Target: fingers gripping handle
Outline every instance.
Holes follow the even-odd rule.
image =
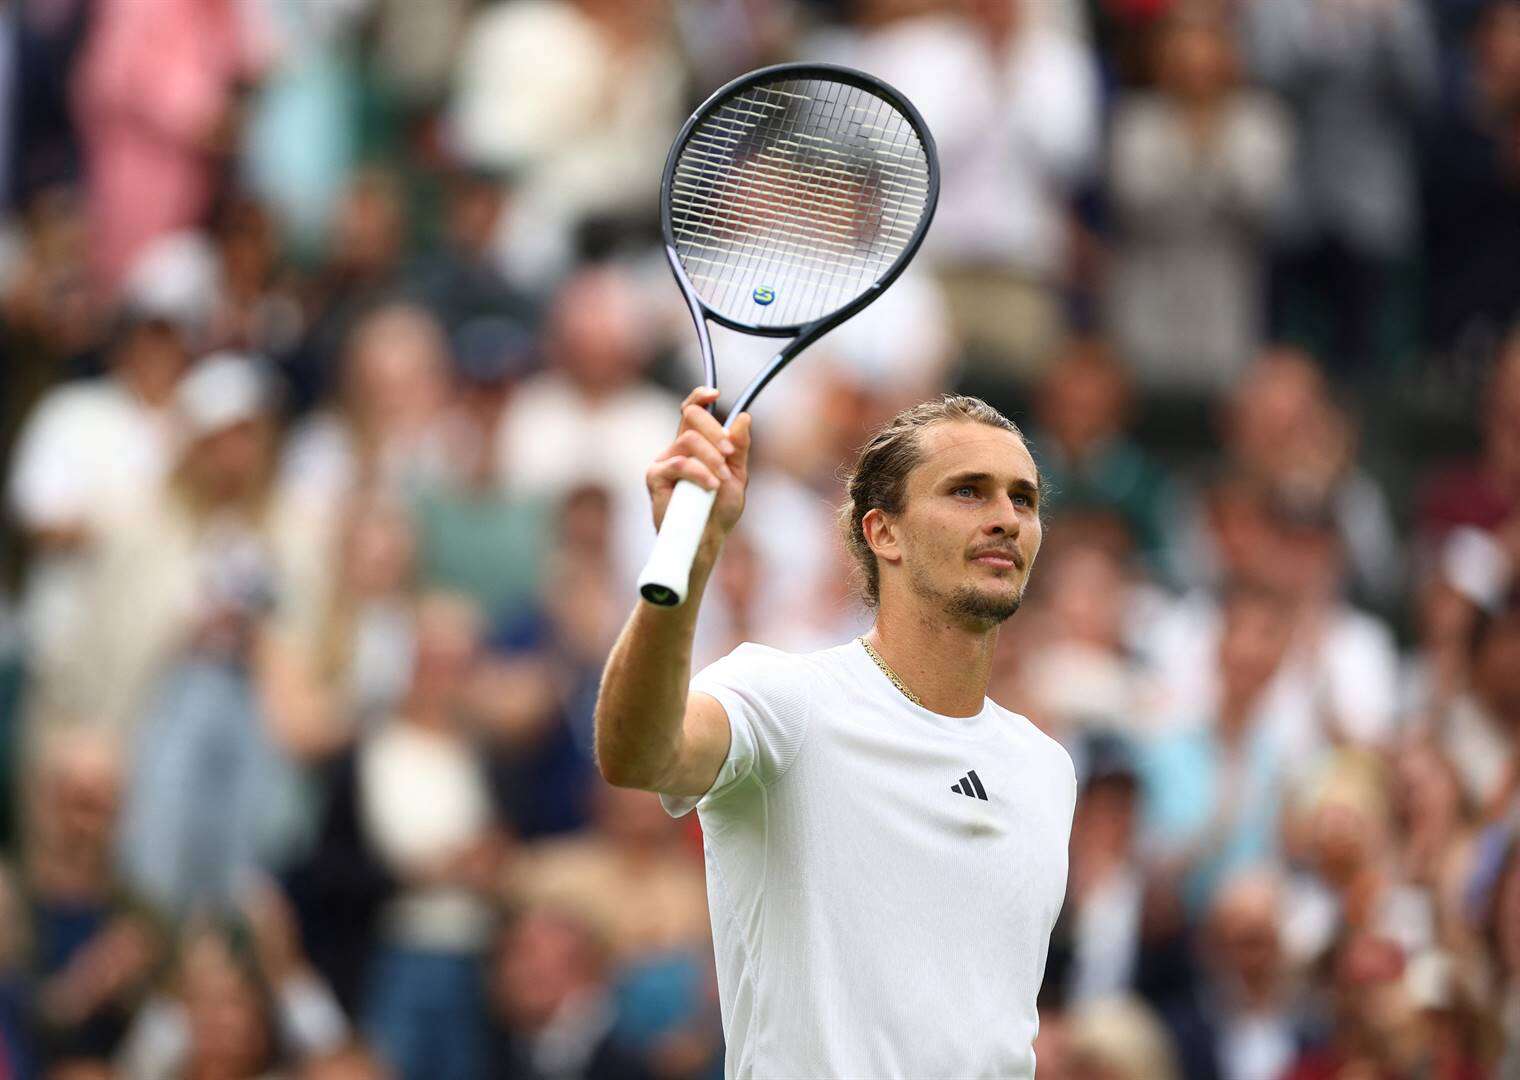
[[[716,491],[710,491],[688,480],[680,480],[673,490],[651,555],[638,579],[639,592],[644,599],[658,606],[674,607],[683,603],[687,597],[691,569],[716,497]]]

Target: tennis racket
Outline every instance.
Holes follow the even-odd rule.
[[[690,117],[674,141],[661,182],[661,219],[668,262],[694,318],[707,386],[719,385],[708,325],[712,321],[747,334],[792,339],[751,379],[729,412],[730,424],[783,368],[818,338],[868,305],[900,274],[923,241],[938,199],[939,169],[934,142],[917,110],[897,91],[861,71],[824,64],[785,64],[753,71],[721,88]],[[687,596],[691,568],[717,493],[683,479],[673,490],[652,554],[638,579],[640,595],[655,606],[678,606]]]

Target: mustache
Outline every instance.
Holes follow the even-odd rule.
[[[973,551],[969,557],[973,559],[986,555],[997,555],[1012,560],[1017,568],[1021,570],[1024,568],[1024,556],[1015,548],[1002,545],[993,545]]]

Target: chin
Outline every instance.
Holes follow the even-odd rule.
[[[964,586],[950,596],[949,611],[953,616],[989,626],[995,626],[1005,621],[1017,612],[1022,603],[1022,589],[994,590],[981,589],[973,586]]]

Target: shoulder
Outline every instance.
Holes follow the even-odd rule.
[[[723,676],[738,677],[770,683],[805,682],[815,677],[831,650],[814,653],[792,653],[754,642],[743,642],[728,654],[710,664],[699,673],[697,678]]]
[[[76,424],[92,423],[119,410],[123,404],[121,396],[106,379],[92,378],[66,383],[45,394],[36,404],[26,422],[25,430],[32,432],[53,431]]]
[[[1050,774],[1068,779],[1074,796],[1076,787],[1076,773],[1073,759],[1064,745],[1043,731],[1027,717],[1004,707],[989,698],[991,705],[1015,738],[1024,744],[1025,751],[1034,755],[1039,759],[1043,768]]]

